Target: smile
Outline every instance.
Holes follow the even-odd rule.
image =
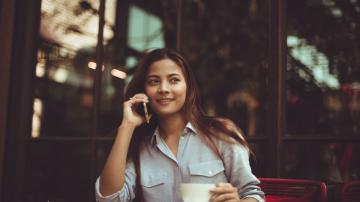
[[[171,98],[164,98],[160,99],[157,99],[157,102],[161,104],[167,104],[173,101],[175,99]]]

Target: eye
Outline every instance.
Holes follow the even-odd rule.
[[[175,78],[171,78],[170,81],[171,84],[175,84],[181,81],[179,80],[181,79]]]
[[[148,84],[152,86],[156,85],[160,82],[159,81],[154,79],[151,79],[147,81],[147,85]]]

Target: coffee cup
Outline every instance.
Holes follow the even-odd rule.
[[[209,202],[211,196],[210,195],[210,189],[217,187],[214,185],[216,184],[212,184],[192,183],[182,183],[180,189],[181,195],[182,197],[184,202]]]

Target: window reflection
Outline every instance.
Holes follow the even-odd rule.
[[[263,118],[265,109],[265,76],[264,72],[267,61],[268,27],[268,6],[267,1],[245,0],[247,1],[194,1],[186,0],[184,4],[183,34],[183,42],[182,47],[185,57],[189,59],[190,64],[194,67],[202,95],[203,100],[209,114],[214,114],[229,117],[244,130],[244,133],[249,136],[259,135],[263,135],[264,122]]]
[[[91,121],[93,105],[93,86],[94,70],[96,67],[96,49],[99,17],[98,13],[99,1],[97,0],[84,1],[56,0],[43,0],[41,5],[40,36],[40,41],[38,50],[35,76],[35,93],[32,137],[53,136],[89,136],[91,133]],[[104,44],[106,47],[114,36],[115,16],[116,0],[107,0],[106,5],[104,33]],[[113,67],[104,63],[103,71],[110,75]],[[119,76],[119,71],[115,75]]]
[[[351,0],[333,0],[331,1],[292,1],[287,4],[288,28],[287,44],[288,50],[287,77],[287,133],[292,134],[314,134],[353,135],[359,133],[360,125],[360,100],[358,95],[360,90],[360,62],[358,59],[360,51],[359,42],[359,30],[360,2]],[[302,15],[305,11],[308,15]]]
[[[139,59],[146,50],[154,48],[171,47],[175,44],[174,36],[176,24],[175,18],[176,12],[175,1],[165,0],[158,0],[150,4],[139,1],[130,1],[128,4],[123,2],[123,12],[119,14],[120,19],[124,24],[119,27],[120,31],[114,35],[114,37],[106,47],[104,60],[105,66],[105,70],[103,73],[101,104],[99,120],[99,125],[98,136],[113,136],[122,118],[122,108],[124,89],[125,85],[130,81],[135,70]],[[107,71],[107,66],[111,67],[111,71]],[[124,40],[124,33],[127,33],[126,37]]]
[[[266,153],[267,145],[264,143],[250,143],[250,148],[254,155],[250,155],[250,164],[253,172],[257,177],[266,176],[266,171],[267,165],[266,167],[267,151]]]
[[[281,164],[282,168],[283,177],[288,178],[311,179],[323,181],[327,183],[329,200],[334,201],[338,201],[336,197],[341,187],[341,183],[353,180],[360,180],[360,164],[358,160],[360,157],[360,145],[357,143],[333,143],[323,143],[319,144],[315,143],[289,143],[284,145],[283,160]]]
[[[98,24],[99,18],[98,16],[99,0],[76,1],[68,0],[43,0],[41,6],[41,18],[40,33],[42,38],[46,41],[59,44],[63,47],[66,47],[75,51],[85,47],[91,47],[96,46],[97,42]],[[115,23],[115,0],[107,0],[106,3],[105,22],[104,31],[104,40],[106,44],[114,35],[112,30]]]
[[[41,118],[43,111],[43,104],[41,100],[35,97],[33,105],[33,110],[32,125],[32,138],[36,138],[40,137],[40,131],[42,116]]]
[[[161,18],[135,5],[131,5],[129,8],[129,12],[128,45],[129,47],[141,52],[142,51],[151,48],[156,48],[165,47],[164,41],[163,26],[163,22]]]

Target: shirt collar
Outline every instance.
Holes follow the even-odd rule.
[[[185,133],[187,133],[192,132],[195,136],[197,133],[197,132],[193,125],[189,122],[188,122],[185,127],[184,132]]]
[[[189,133],[195,135],[197,134],[196,130],[190,122],[188,122],[185,127],[182,135],[185,135]],[[150,142],[153,144],[158,143],[161,137],[160,135],[158,126],[157,126],[151,138]]]

